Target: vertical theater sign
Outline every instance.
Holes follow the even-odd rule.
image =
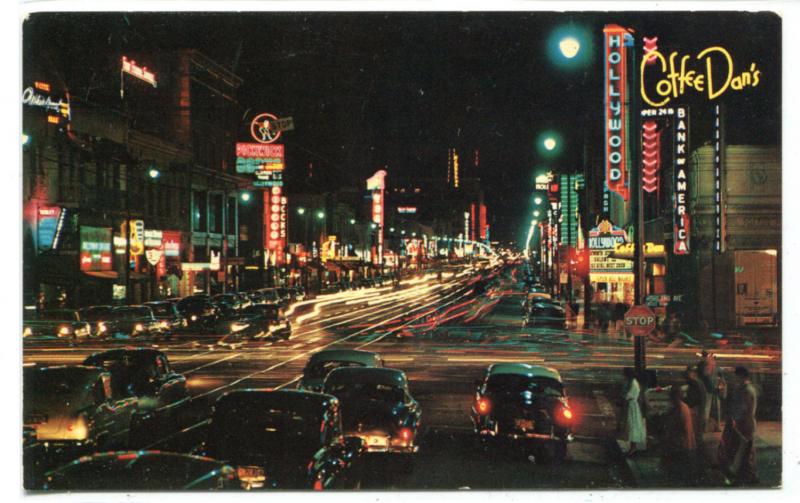
[[[626,176],[627,156],[628,112],[629,104],[627,78],[627,47],[632,44],[632,38],[627,29],[617,25],[606,25],[604,29],[605,47],[605,97],[604,101],[605,115],[605,164],[606,186],[608,190],[617,194],[626,202],[629,197],[629,189]]]
[[[371,192],[372,208],[372,221],[376,226],[376,236],[375,243],[372,254],[372,263],[381,266],[383,257],[384,211],[385,207],[384,202],[385,180],[387,173],[385,170],[379,170],[371,177],[366,180],[367,190]]]

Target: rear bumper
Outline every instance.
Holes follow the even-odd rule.
[[[412,454],[418,452],[419,447],[415,442],[415,437],[407,441],[394,438],[383,433],[349,433],[348,436],[357,436],[364,441],[365,449],[366,453],[385,453]]]

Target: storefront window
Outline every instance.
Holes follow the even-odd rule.
[[[192,212],[192,228],[194,231],[205,232],[207,227],[206,223],[207,209],[207,201],[206,192],[202,191],[193,191]]]
[[[735,255],[735,264],[734,269],[736,294],[735,301],[737,325],[772,325],[776,323],[778,314],[777,250],[736,250]]]

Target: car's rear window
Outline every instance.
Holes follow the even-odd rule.
[[[518,393],[528,391],[538,394],[546,394],[558,396],[563,396],[563,387],[561,383],[554,379],[546,377],[534,377],[517,374],[497,374],[489,377],[486,388],[487,392],[494,393]]]

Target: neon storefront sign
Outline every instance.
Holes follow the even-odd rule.
[[[606,185],[610,191],[615,192],[627,202],[629,195],[629,190],[626,180],[628,103],[627,74],[627,46],[632,43],[632,38],[627,29],[617,25],[608,25],[604,28],[605,46],[605,109],[606,153],[605,157]]]
[[[126,56],[122,56],[121,65],[122,63],[122,71],[131,75],[151,85],[155,88],[157,87],[157,83],[155,74],[147,69],[148,68],[136,64],[135,60],[128,60]]]
[[[672,52],[668,57],[657,50],[653,50],[648,53],[648,58],[643,60],[640,66],[640,89],[642,100],[651,106],[658,107],[666,105],[673,99],[678,98],[691,90],[706,94],[709,100],[713,100],[730,90],[739,91],[758,86],[761,80],[761,72],[753,61],[746,70],[736,72],[733,59],[729,51],[722,47],[714,46],[701,51],[694,59],[689,55],[679,56],[679,52]],[[655,59],[657,64],[650,66],[646,63],[651,59]],[[692,63],[700,61],[698,68],[693,68]],[[655,81],[655,85],[648,86],[647,83]]]

